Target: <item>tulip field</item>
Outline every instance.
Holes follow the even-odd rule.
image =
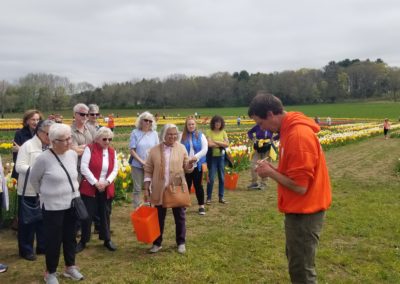
[[[377,121],[358,122],[352,123],[354,120],[346,119],[335,119],[332,125],[321,125],[321,130],[318,134],[320,142],[324,149],[329,149],[378,135],[382,133],[382,123]],[[116,182],[116,196],[115,201],[118,203],[130,200],[128,193],[132,191],[132,181],[130,173],[130,165],[128,164],[129,152],[127,148],[130,133],[133,128],[128,125],[133,125],[137,117],[128,117],[126,118],[116,118],[116,136],[113,141],[114,145],[118,152],[119,170]],[[252,142],[247,138],[247,130],[253,126],[254,122],[249,119],[242,119],[240,127],[237,125],[235,117],[226,117],[225,119],[230,145],[227,151],[230,155],[234,166],[226,169],[228,173],[235,172],[240,172],[249,169],[251,157],[253,152]],[[171,123],[176,124],[181,127],[184,123],[184,119],[177,117],[170,117],[166,119],[161,119],[157,121],[159,130],[163,124]],[[4,141],[0,138],[0,154],[7,159],[11,153],[12,143]],[[0,124],[4,131],[15,130],[20,122],[14,119],[6,119]],[[16,180],[11,180],[10,171],[13,164],[7,161],[5,165],[9,174],[7,175],[9,187],[14,189]],[[204,130],[208,128],[209,119],[205,118],[196,120],[200,129]],[[400,123],[394,123],[392,126],[392,131],[396,131],[400,129]],[[279,141],[273,142],[278,149]],[[71,121],[65,119],[64,123],[71,123]]]
[[[115,136],[112,143],[118,153],[119,170],[116,180],[116,196],[111,217],[112,239],[119,249],[112,253],[104,250],[103,243],[93,236],[86,250],[77,255],[77,262],[87,283],[289,283],[284,245],[283,216],[277,209],[276,183],[269,180],[267,190],[247,190],[250,180],[249,170],[254,143],[247,138],[247,131],[254,125],[253,121],[244,117],[238,126],[236,120],[237,116],[224,116],[230,144],[227,150],[233,163],[233,168],[226,168],[226,172],[239,173],[239,181],[236,190],[225,190],[225,197],[230,203],[223,205],[214,202],[206,207],[206,216],[198,216],[196,197],[192,194],[192,207],[187,209],[187,253],[183,256],[176,253],[174,221],[168,210],[162,251],[155,255],[147,254],[149,245],[137,242],[130,222],[132,181],[130,170],[128,150],[129,139],[136,117],[116,117]],[[332,117],[332,124],[327,126],[326,117],[321,117],[321,130],[317,135],[326,154],[333,193],[333,203],[327,214],[316,259],[319,283],[397,283],[400,278],[400,232],[397,225],[400,215],[399,201],[400,197],[400,123],[391,118],[390,140],[383,139],[383,117],[352,118],[347,112],[341,117]],[[38,260],[27,265],[26,261],[19,258],[15,233],[10,230],[0,230],[2,242],[2,254],[0,262],[8,262],[9,271],[1,275],[1,282],[8,283],[40,283],[45,265],[44,257],[39,256]],[[20,119],[0,120],[0,154],[7,173],[11,171],[11,142],[16,129],[20,127]],[[176,115],[157,120],[157,130],[167,123],[174,123],[181,129],[185,119]],[[197,120],[198,128],[203,132],[208,129],[210,116]],[[16,190],[16,182],[7,175],[7,183],[12,195]],[[2,212],[3,216],[10,219],[15,212],[14,208],[11,212]],[[280,140],[274,142],[277,149]],[[214,195],[218,189],[214,184]],[[60,257],[60,267],[64,263]]]

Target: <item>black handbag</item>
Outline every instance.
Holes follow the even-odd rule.
[[[71,202],[71,207],[75,216],[78,220],[85,220],[89,218],[89,215],[85,205],[83,201],[80,196],[73,198]],[[59,158],[51,148],[50,150],[56,158],[60,165],[62,167],[65,172],[67,176],[72,189],[72,192],[75,193],[75,190],[73,186],[72,181],[68,172],[64,166]]]
[[[26,173],[21,200],[21,206],[20,210],[21,218],[22,223],[26,225],[34,223],[42,220],[43,219],[42,210],[40,206],[40,203],[38,195],[37,196],[36,201],[33,203],[27,201],[24,197],[26,189],[28,179],[30,171],[30,167],[29,167]]]

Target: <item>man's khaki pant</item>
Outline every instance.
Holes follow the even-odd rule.
[[[324,218],[325,211],[321,211],[313,214],[285,214],[286,255],[288,260],[289,273],[292,283],[317,283],[317,279],[315,265],[315,257]]]

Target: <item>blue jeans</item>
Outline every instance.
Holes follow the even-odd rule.
[[[207,184],[207,200],[211,200],[214,182],[215,175],[216,171],[218,173],[219,187],[218,185],[219,191],[218,190],[219,197],[221,200],[224,196],[224,169],[225,165],[224,156],[222,155],[223,156],[212,157],[211,166],[209,170],[209,180]]]

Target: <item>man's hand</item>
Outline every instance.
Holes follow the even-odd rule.
[[[255,170],[258,175],[263,178],[267,177],[271,177],[272,174],[277,170],[272,164],[265,160],[259,160],[258,162],[257,160],[257,165]]]

